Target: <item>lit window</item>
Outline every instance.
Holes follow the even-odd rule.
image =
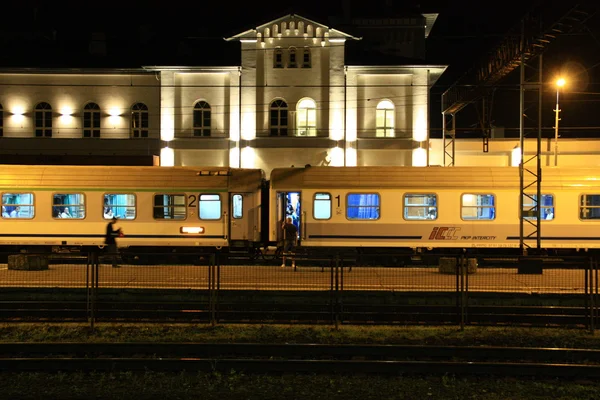
[[[35,118],[35,137],[52,137],[52,108],[49,103],[43,102],[36,105],[34,114]]]
[[[4,193],[2,196],[2,218],[8,218],[31,219],[35,217],[34,197],[33,193]]]
[[[100,138],[100,108],[98,104],[94,103],[89,103],[85,105],[83,113],[83,138]]]
[[[176,219],[181,220],[186,218],[186,208],[185,195],[173,194],[158,194],[154,196],[153,215],[155,219]]]
[[[148,108],[145,104],[141,103],[137,103],[132,106],[131,113],[131,138],[147,138],[149,131],[149,117]]]
[[[495,220],[495,199],[493,194],[462,194],[462,201],[461,216],[463,220]]]
[[[388,100],[384,100],[378,103],[376,111],[376,137],[394,137],[394,106],[392,102]]]
[[[523,194],[523,217],[526,219],[537,219],[537,212],[536,208],[537,204],[537,195],[533,194]],[[554,219],[554,199],[553,195],[542,194],[541,211],[541,219],[548,220]]]
[[[114,217],[121,219],[136,219],[136,198],[134,194],[104,194],[104,207],[103,214],[105,219],[110,219]]]
[[[273,68],[283,68],[283,53],[282,49],[278,48],[274,50],[273,64]]]
[[[437,219],[437,196],[434,194],[406,194],[404,197],[404,218],[408,220],[433,220]]]
[[[232,197],[232,217],[235,219],[241,219],[243,216],[243,196],[240,194],[234,194]]]
[[[297,136],[316,136],[316,104],[314,100],[308,98],[302,100],[298,103],[297,110]]]
[[[347,218],[353,220],[375,220],[380,218],[380,198],[379,194],[373,193],[355,193],[347,195]]]
[[[219,220],[221,217],[221,200],[219,194],[201,194],[199,198],[199,218],[203,220]]]
[[[286,102],[282,100],[276,100],[271,103],[270,110],[270,136],[287,136],[288,132],[288,106]]]
[[[316,193],[313,202],[313,215],[314,219],[319,220],[326,220],[331,218],[332,210],[332,206],[331,195],[328,193]]]
[[[53,197],[52,214],[53,218],[60,218],[81,219],[85,218],[85,198],[83,193],[64,193],[60,194],[54,194]]]
[[[579,210],[580,219],[584,220],[593,219],[600,219],[600,194],[585,194],[580,197],[580,212]]]
[[[302,68],[311,68],[311,53],[310,48],[306,47],[303,50],[303,57],[302,64]]]
[[[205,101],[200,101],[195,104],[194,108],[193,117],[193,135],[196,137],[207,137],[211,135],[211,108],[209,104]]]

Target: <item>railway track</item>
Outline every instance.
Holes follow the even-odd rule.
[[[412,374],[492,375],[503,376],[536,376],[570,378],[587,378],[600,377],[600,349],[534,348],[427,346],[395,345],[250,344],[147,343],[1,343],[0,348],[0,370],[13,372],[36,371],[50,372],[61,371],[156,371],[219,372],[242,371],[246,373],[356,373],[385,375]]]

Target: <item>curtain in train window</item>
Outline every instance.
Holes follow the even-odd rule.
[[[495,202],[494,195],[488,194],[462,194],[462,204],[461,217],[465,220],[493,220],[495,217]]]
[[[523,217],[526,219],[537,219],[537,213],[535,208],[537,204],[537,194],[524,194],[523,197]],[[554,219],[554,200],[553,195],[544,194],[540,195],[542,200],[540,205],[541,209],[541,218],[545,220],[550,220]]]
[[[203,220],[219,220],[221,217],[221,202],[219,194],[201,194],[199,197],[199,218]]]
[[[434,194],[406,194],[404,198],[404,218],[408,220],[433,220],[437,219],[437,196]]]
[[[154,196],[154,202],[153,215],[155,219],[176,219],[181,220],[186,218],[186,208],[185,197],[184,195],[166,194],[158,194]]]
[[[380,215],[380,198],[379,194],[371,193],[354,193],[352,194],[348,194],[347,199],[347,218],[354,220],[372,220],[379,219]]]
[[[53,218],[62,218],[81,219],[85,218],[85,198],[83,193],[65,193],[63,194],[54,194],[53,197],[52,214]]]
[[[234,194],[232,198],[233,205],[232,206],[232,217],[235,219],[241,219],[243,216],[243,196],[240,194]]]
[[[136,219],[136,198],[134,194],[105,194],[104,199],[104,218],[109,219],[114,216],[120,219]]]
[[[580,197],[580,219],[584,220],[589,219],[600,219],[600,194],[585,194]]]
[[[313,205],[313,215],[314,219],[321,220],[326,220],[331,218],[332,208],[331,195],[328,193],[316,193],[314,198]]]
[[[34,197],[33,193],[4,193],[2,196],[2,218],[12,218],[31,219],[35,217]]]

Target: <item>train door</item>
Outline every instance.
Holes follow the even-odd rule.
[[[230,238],[232,241],[241,240],[247,241],[248,240],[254,241],[254,229],[256,229],[256,219],[254,203],[254,198],[252,193],[230,193]]]
[[[298,235],[300,239],[302,235],[301,229],[302,225],[302,217],[301,196],[301,192],[289,191],[291,192],[277,192],[277,214],[278,218],[277,233],[277,237],[279,242],[283,241],[283,230],[280,228],[287,217],[292,217],[292,222],[298,230]]]

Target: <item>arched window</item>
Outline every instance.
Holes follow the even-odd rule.
[[[305,47],[303,50],[302,68],[311,68],[311,54],[310,49],[309,47]]]
[[[34,115],[35,113],[35,137],[52,137],[52,108],[50,104],[45,102],[42,102],[36,105]]]
[[[316,105],[315,101],[309,98],[306,98],[301,100],[298,104],[297,109],[297,123],[296,121],[297,136],[316,136]]]
[[[131,111],[131,138],[147,138],[149,131],[149,117],[148,108],[145,104],[141,103],[137,103],[132,106]]]
[[[209,104],[205,101],[199,101],[194,105],[193,124],[193,135],[196,137],[207,137],[211,135],[211,108]]]
[[[289,52],[288,57],[289,55],[288,62],[288,68],[296,68],[297,66],[297,55],[296,48],[292,47],[290,47],[288,51]]]
[[[100,138],[100,108],[98,104],[91,102],[84,105],[83,116],[83,138]]]
[[[4,136],[3,135],[3,123],[4,115],[2,106],[0,103],[0,137]]]
[[[270,110],[270,136],[288,136],[288,106],[286,102],[282,100],[275,100],[271,103]]]
[[[376,137],[394,137],[394,105],[391,101],[387,100],[383,100],[378,103],[376,111]]]
[[[274,51],[273,64],[273,68],[283,68],[283,52],[281,48],[276,48]]]

